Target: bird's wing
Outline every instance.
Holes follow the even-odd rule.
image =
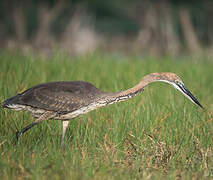
[[[21,94],[20,95],[18,102],[20,104],[31,106],[37,108],[42,109],[64,113],[73,111],[85,106],[87,106],[94,101],[101,92],[95,87],[91,84],[86,82],[80,81],[74,81],[72,82],[56,82],[39,85],[27,90]]]

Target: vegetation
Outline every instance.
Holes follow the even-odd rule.
[[[22,136],[16,145],[14,136],[16,132],[34,120],[27,112],[15,112],[10,110],[0,109],[0,179],[103,179],[175,179],[211,179],[213,175],[213,160],[212,156],[213,150],[212,142],[213,132],[213,103],[212,62],[206,61],[195,61],[189,58],[181,58],[176,61],[168,57],[164,60],[147,57],[127,57],[123,58],[98,54],[78,57],[70,57],[57,54],[44,60],[37,56],[24,56],[17,54],[0,53],[0,102],[34,85],[45,82],[64,80],[82,80],[91,82],[97,87],[106,91],[117,91],[129,88],[135,84],[146,74],[153,72],[168,71],[176,73],[182,78],[186,85],[199,100],[206,110],[202,110],[193,104],[178,92],[168,85],[163,83],[154,83],[148,87],[139,95],[133,99],[96,110],[72,120],[67,131],[65,148],[61,149],[60,145],[62,129],[61,121],[51,120],[41,123]]]
[[[87,1],[83,0],[58,1],[54,0],[35,0],[9,1],[3,0],[0,3],[0,38],[1,42],[0,47],[8,49],[18,49],[24,52],[39,52],[43,54],[51,54],[56,47],[72,54],[83,54],[89,52],[93,52],[98,49],[116,51],[143,54],[172,55],[187,54],[200,55],[207,54],[212,56],[213,38],[213,25],[212,21],[213,11],[213,0],[207,0],[203,1],[197,0],[190,0],[186,1],[180,0],[158,0],[157,2],[152,0],[136,0],[132,1],[124,0],[109,0],[104,2],[96,0]]]

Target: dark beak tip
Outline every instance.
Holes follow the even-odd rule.
[[[205,110],[205,109],[200,103],[199,107],[203,110]]]
[[[205,109],[204,108],[201,104],[199,105],[201,109]]]
[[[179,86],[183,92],[189,96],[194,103],[198,105],[201,109],[205,109],[203,107],[199,102],[192,94],[186,87],[183,87]]]

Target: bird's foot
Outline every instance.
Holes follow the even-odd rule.
[[[22,133],[21,131],[17,131],[16,134],[16,141],[18,142],[19,137],[23,134]]]

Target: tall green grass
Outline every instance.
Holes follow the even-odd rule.
[[[18,54],[1,53],[0,54],[0,102],[37,84],[51,81],[74,80],[82,80],[90,82],[100,89],[107,91],[117,91],[126,89],[136,84],[144,75],[154,72],[174,72],[180,76],[188,88],[199,100],[206,110],[201,110],[169,85],[162,83],[154,83],[150,85],[139,95],[130,100],[105,107],[71,120],[66,135],[66,144],[64,150],[60,147],[62,128],[61,121],[49,120],[38,125],[23,135],[16,145],[15,141],[15,132],[32,122],[33,118],[26,112],[15,112],[10,110],[0,109],[0,179],[105,179],[172,179],[176,178],[185,179],[198,179],[205,178],[210,180],[213,176],[213,103],[212,62],[201,60],[196,62],[189,58],[182,58],[174,60],[172,58],[158,59],[147,57],[126,57],[106,56],[99,54],[77,57],[72,57],[57,55],[47,58],[43,58],[36,56],[25,56]]]

